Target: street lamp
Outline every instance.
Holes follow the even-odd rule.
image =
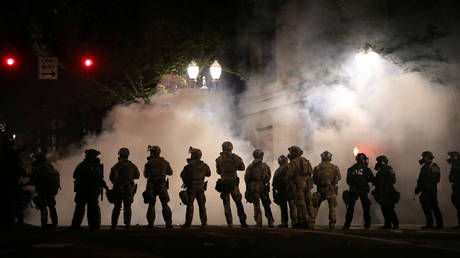
[[[221,76],[222,68],[220,64],[219,64],[217,60],[216,59],[212,65],[211,64],[210,70],[211,76],[214,82],[218,80],[219,80],[220,76]]]
[[[219,64],[217,60],[216,59],[210,67],[210,71],[211,77],[215,87],[216,82],[218,81],[220,77],[222,72],[222,68],[220,64]],[[199,74],[199,67],[196,62],[192,61],[191,61],[187,68],[187,72],[190,79],[195,83],[197,82],[197,78]],[[206,82],[206,78],[204,75],[202,78],[202,87],[199,88],[201,89],[206,90],[210,89],[207,86]]]
[[[199,71],[199,67],[196,62],[192,61],[191,61],[189,65],[188,64],[187,72],[189,76],[190,79],[196,82],[198,75]]]

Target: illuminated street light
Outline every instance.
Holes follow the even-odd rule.
[[[359,64],[365,66],[375,65],[378,62],[379,56],[377,53],[371,50],[367,51],[361,51],[357,54],[356,54],[355,58],[358,63]]]
[[[196,82],[198,75],[199,71],[199,67],[196,62],[192,61],[191,61],[189,65],[188,64],[187,72],[189,76],[190,79]]]
[[[219,64],[217,60],[216,59],[212,65],[211,65],[210,69],[210,73],[213,80],[214,81],[220,80],[219,79],[221,75],[222,69],[222,68],[220,64]]]

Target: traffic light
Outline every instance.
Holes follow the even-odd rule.
[[[4,62],[5,66],[9,68],[13,68],[16,64],[16,59],[13,57],[9,56],[4,58]]]
[[[87,58],[89,57],[83,59],[83,64],[85,68],[89,69],[93,67],[94,63],[94,62],[92,58]]]

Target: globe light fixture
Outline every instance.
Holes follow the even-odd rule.
[[[196,62],[192,61],[191,61],[187,68],[187,71],[188,75],[191,80],[196,81],[198,76],[199,71],[199,67]]]
[[[219,64],[217,60],[215,60],[213,64],[210,67],[210,73],[213,80],[214,81],[220,80],[219,79],[221,75],[222,69],[222,68],[220,64]]]

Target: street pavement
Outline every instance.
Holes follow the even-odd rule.
[[[188,229],[181,229],[177,226],[173,229],[165,229],[160,226],[150,229],[140,226],[132,226],[128,231],[121,227],[116,230],[110,230],[107,226],[98,231],[89,231],[84,228],[80,231],[68,231],[64,228],[59,228],[55,231],[43,230],[39,228],[25,225],[6,228],[0,228],[0,257],[58,257],[62,258],[81,257],[228,257],[236,258],[245,257],[363,257],[371,258],[380,257],[460,257],[460,230],[447,229],[439,230],[421,230],[419,226],[409,225],[403,225],[400,230],[382,230],[377,225],[368,230],[364,230],[359,227],[353,227],[349,230],[336,229],[331,231],[325,227],[318,227],[313,230],[272,229],[268,228],[258,229],[252,227],[245,229],[239,227],[229,228],[222,226],[210,226],[205,230],[195,227]]]

